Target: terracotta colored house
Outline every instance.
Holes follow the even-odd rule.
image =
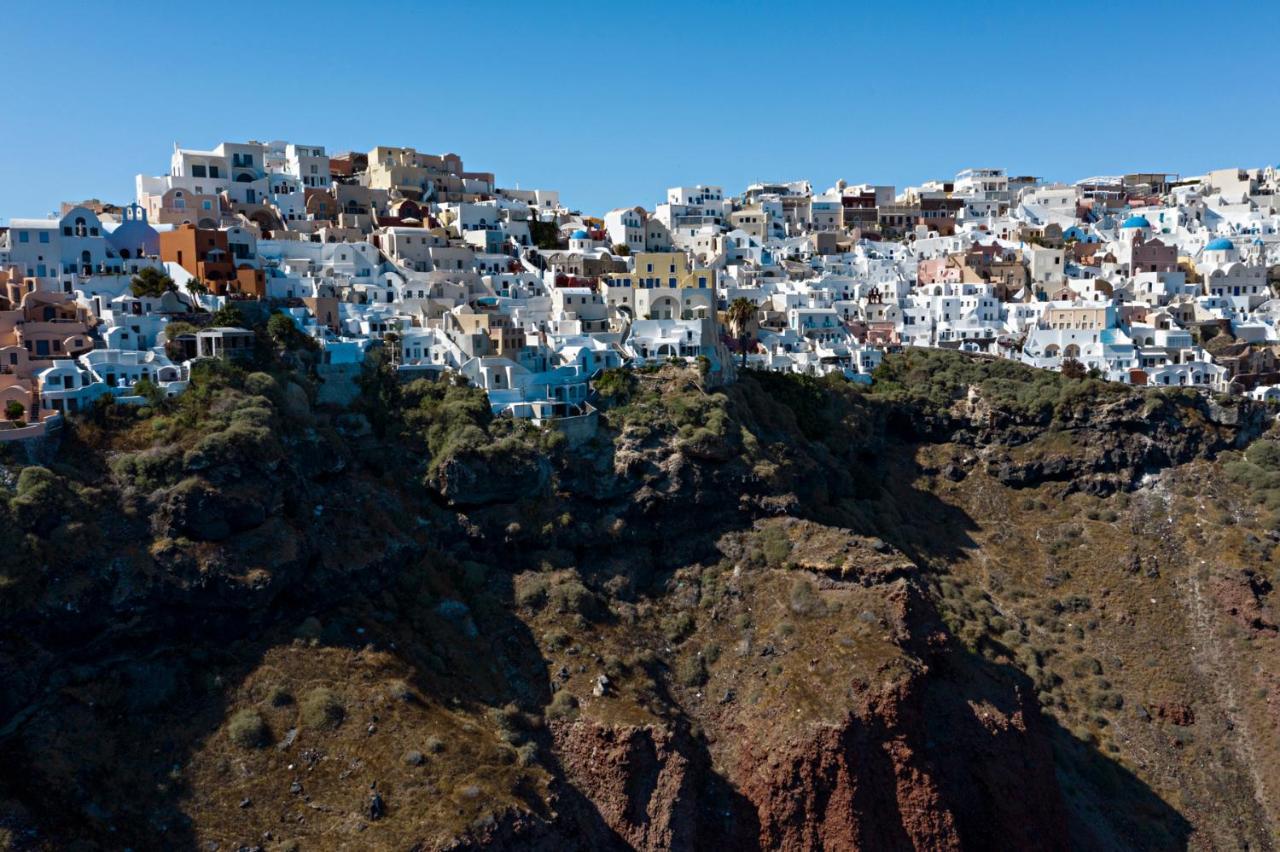
[[[89,334],[90,317],[86,309],[78,305],[69,294],[29,289],[16,304],[6,297],[0,310],[0,371],[13,374],[23,379],[29,379],[37,372],[49,366],[52,360],[74,358],[93,348],[93,341]]]
[[[10,401],[22,404],[27,420],[36,420],[52,416],[54,412],[41,409],[36,375],[60,360],[73,359],[93,348],[93,341],[89,334],[90,314],[66,293],[35,289],[35,279],[19,279],[10,273],[0,273],[4,290],[0,297],[0,413]],[[20,433],[6,430],[0,440],[9,440]]]
[[[234,293],[260,298],[265,296],[265,280],[261,271],[246,264],[237,267],[229,250],[226,231],[197,228],[189,224],[172,231],[160,233],[160,257],[162,261],[175,263],[206,283],[212,293],[222,296]]]
[[[304,297],[301,301],[313,315],[318,323],[326,326],[336,333],[340,330],[340,319],[339,302],[337,298],[330,296],[320,296],[316,297]]]

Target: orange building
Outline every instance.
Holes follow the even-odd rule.
[[[159,233],[160,259],[165,262],[173,262],[200,279],[208,286],[211,293],[222,296],[234,293],[260,298],[265,295],[265,280],[261,271],[245,263],[238,267],[229,251],[226,231],[211,229],[202,229],[186,223],[175,230]]]

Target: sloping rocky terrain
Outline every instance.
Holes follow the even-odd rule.
[[[838,382],[749,373],[729,388],[706,387],[694,368],[603,375],[597,383],[602,424],[594,439],[571,448],[559,434],[490,418],[482,392],[445,384],[397,384],[385,368],[370,368],[359,404],[345,411],[315,405],[315,380],[272,359],[252,371],[207,365],[189,394],[150,410],[103,408],[69,428],[55,456],[34,460],[7,449],[0,534],[0,841],[15,849],[1090,849],[1273,848],[1279,820],[1280,616],[1274,610],[1280,450],[1265,408],[1181,391],[1140,391],[943,353],[910,352],[889,358],[869,391]]]

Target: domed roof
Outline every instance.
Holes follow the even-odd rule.
[[[1233,242],[1226,238],[1220,237],[1213,240],[1206,245],[1205,251],[1229,251],[1235,248]]]
[[[1135,215],[1129,217],[1122,223],[1121,228],[1151,228],[1149,221],[1143,215]]]
[[[571,233],[570,238],[576,240],[585,240],[590,238],[588,232],[582,229],[578,229]]]

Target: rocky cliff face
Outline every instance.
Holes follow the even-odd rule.
[[[409,389],[394,422],[307,407],[294,384],[259,374],[210,383],[198,408],[78,425],[55,468],[15,476],[7,513],[27,536],[10,547],[0,647],[0,837],[16,848],[273,848],[998,849],[1271,847],[1275,717],[1266,698],[1279,680],[1262,661],[1276,634],[1270,599],[1275,552],[1248,488],[1230,484],[1247,462],[1230,460],[1268,425],[1257,407],[1181,394],[1146,395],[1014,372],[954,357],[928,370],[937,399],[895,392],[892,374],[870,395],[836,384],[752,374],[718,392],[680,369],[610,383],[601,435],[570,453],[544,437],[486,421],[465,389]],[[1230,514],[1229,541],[1206,526],[1217,511]]]

